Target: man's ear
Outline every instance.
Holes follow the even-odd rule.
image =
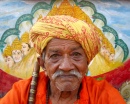
[[[40,55],[37,59],[38,62],[41,67],[44,68],[44,61],[42,57]]]

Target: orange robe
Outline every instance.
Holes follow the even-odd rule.
[[[110,85],[107,81],[103,80],[102,81],[98,81],[91,77],[84,77],[82,83],[82,85],[81,90],[79,96],[80,94],[80,99],[76,101],[76,104],[77,104],[78,101],[78,104],[126,104],[125,102],[118,91]],[[0,104],[27,104],[28,97],[30,84],[31,80],[31,78],[26,80],[21,80],[19,81],[14,84],[12,89],[0,100]],[[35,104],[45,104],[46,100],[46,93],[47,89],[46,87],[48,79],[43,72],[41,72],[39,78],[37,90],[36,96],[36,100]]]

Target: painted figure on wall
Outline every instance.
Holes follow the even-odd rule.
[[[21,51],[22,47],[22,46],[19,39],[17,37],[13,42],[11,46],[12,48],[12,56],[15,62],[16,63],[20,62],[22,60],[23,56],[22,49]]]
[[[31,45],[30,47],[29,40],[29,33],[25,32],[21,37],[20,42],[21,40],[22,48],[23,49],[21,49],[24,56],[26,56],[30,51]]]
[[[4,48],[3,56],[5,60],[6,65],[10,68],[14,65],[14,61],[12,55],[12,50],[10,45],[7,45],[5,49]]]

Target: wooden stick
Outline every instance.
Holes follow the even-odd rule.
[[[38,79],[40,67],[41,66],[37,63],[39,62],[36,62],[35,67],[33,71],[31,85],[30,86],[30,90],[28,100],[28,104],[34,104],[35,102],[35,98],[37,87]]]

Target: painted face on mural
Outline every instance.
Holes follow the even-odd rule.
[[[7,56],[5,59],[5,61],[8,67],[10,68],[14,65],[14,61],[12,57],[11,56]]]
[[[23,53],[23,55],[27,55],[28,54],[30,49],[29,44],[25,43],[22,43],[22,49],[21,49]]]
[[[115,54],[110,54],[109,59],[110,61],[114,61],[115,59]]]
[[[101,53],[104,57],[105,56],[106,50],[106,46],[104,44],[101,48]]]
[[[29,43],[30,47],[34,47],[34,44],[31,40],[30,38]]]
[[[23,56],[23,54],[21,50],[13,50],[12,52],[12,56],[14,60],[16,63],[21,61]]]
[[[48,44],[46,48],[45,62],[45,67],[47,71],[47,75],[48,75],[51,81],[51,83],[55,85],[59,90],[64,91],[71,91],[77,88],[80,84],[83,77],[87,71],[87,60],[86,55],[80,44],[74,41],[61,39],[52,39]]]

